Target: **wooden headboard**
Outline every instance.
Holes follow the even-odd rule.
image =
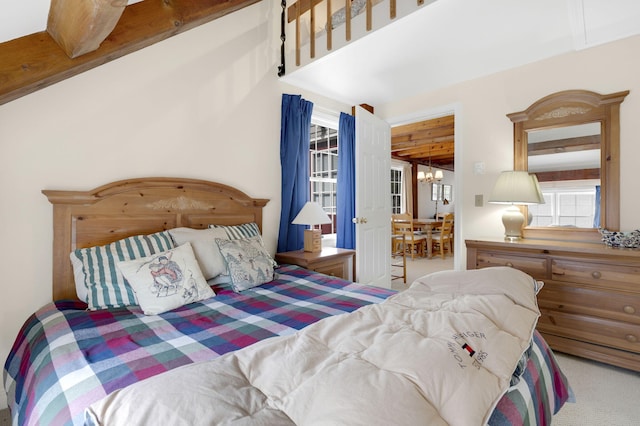
[[[206,228],[210,224],[220,224],[231,225],[252,222],[257,223],[262,232],[262,209],[269,200],[252,198],[240,191],[227,185],[202,180],[160,177],[156,178],[140,178],[113,182],[88,191],[72,191],[46,190],[42,191],[53,205],[53,300],[68,299],[77,299],[72,268],[69,255],[74,249],[106,244],[133,235],[148,234],[177,227]]]

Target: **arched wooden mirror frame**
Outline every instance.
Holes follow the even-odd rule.
[[[537,101],[524,111],[508,114],[508,118],[514,123],[514,170],[528,170],[528,132],[532,131],[599,122],[601,126],[601,149],[600,166],[601,194],[601,228],[619,231],[620,179],[620,106],[630,91],[625,91],[604,95],[584,90],[569,90],[552,94]],[[524,227],[523,234],[525,238],[538,238],[559,240],[588,241],[600,241],[600,234],[596,228],[528,227]],[[523,207],[525,218],[527,213],[526,207]]]

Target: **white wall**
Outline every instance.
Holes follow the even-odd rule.
[[[502,206],[485,204],[500,171],[513,168],[513,124],[505,115],[523,110],[542,97],[558,91],[573,89],[586,89],[604,94],[627,90],[631,91],[621,106],[621,229],[627,231],[640,228],[640,198],[635,187],[637,160],[640,156],[640,120],[640,58],[640,35],[594,48],[556,57],[508,71],[466,82],[451,87],[390,104],[376,107],[376,113],[390,122],[398,121],[397,117],[420,116],[420,111],[425,111],[425,117],[450,108],[446,105],[455,105],[456,115],[455,191],[456,211],[456,238],[466,239],[488,237],[501,237],[504,232],[501,221]],[[473,168],[474,162],[485,162],[485,174],[475,174]],[[465,265],[464,244],[456,244],[463,251],[456,261],[456,265]],[[483,207],[474,207],[475,194],[483,195],[485,203]]]
[[[417,186],[418,194],[418,212],[417,217],[422,218],[430,218],[434,216],[436,212],[436,202],[431,199],[432,184],[418,182]],[[456,173],[440,169],[433,168],[433,170],[443,170],[443,179],[437,183],[445,185],[451,185],[453,189],[453,198],[448,205],[443,205],[442,201],[439,201],[437,208],[438,213],[454,212],[456,194],[455,192],[454,177]],[[429,170],[429,166],[418,165],[418,171],[424,171],[425,173]]]

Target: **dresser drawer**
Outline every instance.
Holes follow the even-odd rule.
[[[500,266],[507,266],[515,268],[524,272],[532,276],[537,279],[547,279],[547,271],[548,259],[543,257],[523,256],[514,255],[509,253],[488,251],[478,251],[476,258],[476,268],[482,268]]]
[[[595,316],[640,325],[640,294],[626,293],[608,290],[603,290],[591,288],[585,288],[575,284],[557,283],[549,280],[538,294],[538,303],[540,308],[564,312]]]
[[[637,353],[640,352],[640,327],[636,324],[622,322],[584,315],[571,314],[547,309],[541,309],[541,316],[539,319],[537,328],[541,332],[593,343]]]
[[[561,282],[580,283],[580,284],[632,292],[640,292],[640,267],[634,266],[628,266],[611,263],[603,263],[588,261],[579,261],[561,258],[552,259],[552,279]]]

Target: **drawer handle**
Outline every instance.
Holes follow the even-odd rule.
[[[601,273],[598,271],[593,271],[591,274],[594,279],[600,279],[601,277]]]
[[[505,266],[506,265],[508,267],[513,267],[513,264],[510,262],[506,262]]]
[[[627,305],[623,307],[623,311],[628,314],[633,314],[637,311],[636,310],[633,306]]]
[[[637,338],[635,335],[629,334],[625,336],[625,338],[628,342],[632,343],[636,343],[638,339]]]

